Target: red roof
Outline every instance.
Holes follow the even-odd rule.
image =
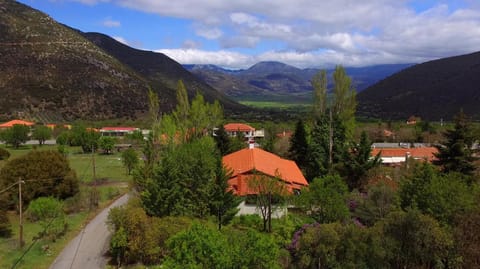
[[[35,124],[32,122],[25,121],[21,120],[13,120],[2,124],[0,124],[0,128],[10,128],[14,126],[12,125],[22,125],[31,126]]]
[[[223,164],[233,172],[232,177],[229,181],[230,186],[232,187],[237,195],[242,195],[251,194],[252,192],[248,187],[247,181],[254,176],[253,172],[256,171],[271,177],[278,177],[288,185],[289,192],[293,189],[300,189],[304,186],[308,186],[308,183],[300,170],[294,161],[283,159],[276,155],[260,149],[258,148],[249,149],[247,148],[230,154],[223,157]]]
[[[134,131],[139,129],[135,127],[104,127],[99,130],[102,132],[129,132]]]
[[[244,132],[248,131],[252,131],[256,130],[252,127],[246,124],[238,123],[229,123],[223,126],[226,131],[232,132],[239,131],[244,131]]]
[[[381,157],[405,157],[408,153],[410,157],[416,159],[422,159],[426,160],[430,162],[434,160],[435,156],[434,154],[438,152],[437,148],[433,147],[420,147],[418,148],[376,148],[372,150],[371,155],[376,156],[379,152]]]

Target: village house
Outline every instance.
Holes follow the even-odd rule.
[[[276,155],[258,148],[254,148],[252,143],[249,147],[227,155],[223,157],[223,165],[232,172],[231,177],[228,181],[229,186],[235,195],[242,196],[254,195],[258,194],[256,190],[251,185],[250,181],[254,180],[258,176],[266,176],[272,180],[279,180],[281,184],[284,184],[285,189],[288,193],[293,194],[299,193],[301,189],[308,186],[308,183],[300,170],[294,161],[284,159]],[[253,214],[258,213],[256,206],[247,205],[242,201],[239,214]],[[277,218],[284,213],[277,213]]]
[[[139,128],[131,127],[104,127],[99,130],[99,131],[102,136],[103,136],[124,137],[126,134],[130,134],[136,131],[137,131],[141,130]]]
[[[249,125],[241,123],[229,123],[224,125],[224,128],[227,134],[232,137],[236,137],[238,135],[242,134],[248,142],[249,141],[253,140],[256,138],[263,138],[264,136],[264,130],[257,130]]]
[[[379,153],[383,164],[394,166],[399,165],[405,162],[408,158],[412,158],[416,160],[431,162],[436,159],[435,154],[438,153],[438,149],[434,147],[418,147],[416,148],[373,148],[371,154],[372,157],[377,156]]]
[[[36,123],[32,122],[21,120],[16,119],[14,120],[13,120],[6,122],[2,124],[0,124],[0,129],[5,129],[13,127],[13,125],[23,125],[31,127],[32,126]]]

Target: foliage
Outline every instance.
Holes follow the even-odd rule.
[[[220,172],[218,168],[218,161],[219,157],[214,143],[212,137],[202,137],[202,138],[186,143],[178,145],[173,149],[164,152],[158,168],[155,171],[152,179],[147,179],[146,183],[141,194],[144,207],[149,215],[160,216],[187,216],[206,217],[210,212],[210,207],[214,201],[211,200],[214,190],[216,175]]]
[[[38,140],[39,144],[39,145],[43,145],[45,141],[51,138],[52,136],[52,129],[46,126],[42,125],[36,125],[32,133],[32,138]]]
[[[399,208],[399,199],[397,194],[394,189],[390,186],[380,182],[380,183],[369,186],[366,194],[357,193],[351,198],[349,206],[353,216],[361,223],[368,226],[373,226],[377,222],[383,219],[391,212]]]
[[[189,103],[187,91],[182,80],[179,80],[177,84],[177,104],[173,114],[176,124],[179,129],[182,141],[186,137],[188,129],[190,125],[190,119],[189,115],[190,111],[190,103]]]
[[[179,233],[168,240],[167,245],[171,252],[164,265],[168,268],[234,268],[234,262],[228,250],[230,247],[226,238],[218,231],[195,222],[188,230]]]
[[[290,140],[289,156],[301,169],[305,169],[307,165],[308,148],[307,133],[303,122],[300,118],[296,124],[295,130]]]
[[[10,160],[6,163],[0,172],[0,189],[7,187],[21,179],[26,182],[23,187],[23,199],[25,204],[38,197],[45,196],[51,196],[62,199],[75,195],[79,190],[79,184],[75,172],[69,166],[68,160],[60,152],[53,150],[46,150],[44,151],[32,151],[26,154]],[[11,207],[17,200],[16,190],[11,190],[3,194],[9,195],[8,203],[2,206]]]
[[[455,258],[451,256],[453,241],[451,236],[447,231],[442,228],[436,220],[415,210],[410,210],[406,212],[399,211],[390,213],[385,220],[377,224],[376,228],[380,228],[384,237],[384,247],[387,253],[387,259],[391,268],[451,268],[453,263],[455,263]]]
[[[81,146],[84,153],[90,153],[97,150],[98,146],[98,141],[100,137],[99,133],[92,129],[88,129],[81,125],[74,125],[69,132],[69,142],[71,146]]]
[[[160,263],[168,252],[166,245],[167,239],[171,236],[186,228],[190,225],[190,219],[169,217],[163,218],[149,217],[142,208],[130,204],[126,206],[114,208],[110,210],[107,223],[113,232],[112,239],[110,245],[110,251],[117,264],[128,264],[141,262],[146,265]]]
[[[296,200],[296,204],[300,207],[319,223],[327,223],[341,220],[345,220],[350,216],[346,202],[346,197],[348,189],[347,186],[338,175],[328,175],[324,177],[314,179],[310,184],[308,189],[304,189]]]
[[[241,201],[241,198],[234,196],[233,190],[229,189],[228,180],[231,176],[231,172],[226,170],[220,158],[218,157],[215,177],[212,188],[210,207],[210,214],[217,217],[218,229],[220,230],[222,226],[228,224],[233,218],[239,210],[238,207]]]
[[[470,186],[466,183],[467,180],[459,173],[439,174],[430,164],[424,164],[414,168],[412,176],[403,181],[400,190],[401,205],[404,209],[412,207],[418,208],[422,213],[430,215],[442,223],[452,224],[455,215],[469,210],[475,205],[475,198],[478,194],[478,187],[474,184]]]
[[[326,115],[323,115],[315,122],[313,128],[311,136],[311,141],[309,146],[308,159],[309,160],[306,171],[307,179],[311,180],[316,177],[319,177],[328,173],[332,173],[335,167],[343,162],[348,150],[346,139],[345,127],[338,117],[331,119]]]
[[[11,155],[9,151],[3,148],[0,148],[0,161],[3,160],[7,160],[10,156]]]
[[[6,211],[0,209],[0,238],[6,238],[10,237],[12,233],[11,228]]]
[[[226,233],[222,233],[211,228],[207,225],[202,225],[196,222],[191,228],[176,235],[169,239],[168,243],[171,253],[169,257],[163,265],[168,268],[255,268],[260,269],[275,268],[279,268],[278,262],[279,252],[272,237],[252,230],[242,231],[230,230]]]
[[[32,201],[31,201],[28,207],[27,213],[31,221],[38,221],[41,227],[42,227],[42,231],[39,235],[39,237],[47,237],[54,241],[55,241],[57,237],[65,232],[66,228],[66,221],[63,210],[63,203],[59,200],[52,197],[40,197]]]
[[[215,139],[216,145],[222,157],[223,156],[224,156],[230,153],[231,153],[230,148],[230,138],[225,129],[222,123],[215,132],[214,141]]]
[[[455,126],[453,130],[447,130],[444,134],[447,140],[444,145],[436,146],[439,152],[436,155],[437,159],[434,163],[442,167],[442,170],[447,173],[450,172],[459,172],[468,175],[473,175],[475,168],[473,163],[476,159],[473,154],[472,146],[476,139],[470,121],[464,113],[461,110],[455,117]]]
[[[144,137],[141,130],[136,130],[130,133],[125,134],[125,140],[132,144],[141,145],[144,141]]]
[[[360,188],[366,183],[365,181],[367,173],[369,170],[381,164],[380,154],[371,159],[371,146],[372,144],[368,138],[366,132],[362,132],[361,137],[359,143],[352,146],[349,151],[346,155],[345,161],[343,165],[343,172],[347,181],[350,191],[356,188]]]
[[[116,139],[112,137],[107,136],[103,136],[99,138],[98,143],[99,148],[103,150],[104,154],[111,154],[114,148],[116,141]]]
[[[462,258],[462,264],[463,268],[480,268],[480,207],[477,206],[474,210],[469,211],[459,215],[456,217],[453,231],[453,235],[455,239],[455,243],[458,253]]]
[[[6,144],[10,144],[11,145],[15,148],[17,148],[22,144],[26,142],[29,138],[29,134],[30,130],[29,126],[16,124],[12,126],[12,127],[7,129],[2,132],[2,136],[1,138]]]
[[[139,158],[137,152],[132,148],[128,148],[122,152],[121,156],[123,164],[125,167],[128,175],[130,175],[132,170],[137,166],[139,162]]]

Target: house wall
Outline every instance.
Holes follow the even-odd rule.
[[[240,209],[238,213],[237,212],[237,216],[244,215],[251,215],[256,214],[262,217],[262,215],[259,207],[255,205],[249,204],[245,204],[245,201],[242,201],[238,207]],[[286,215],[287,213],[287,208],[284,206],[275,209],[272,213],[272,218],[278,219]]]

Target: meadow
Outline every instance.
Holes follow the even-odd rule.
[[[41,226],[37,223],[24,218],[24,240],[25,244],[22,249],[18,249],[19,235],[19,217],[18,212],[14,211],[8,212],[8,216],[12,230],[12,236],[9,238],[0,238],[0,268],[48,268],[55,258],[71,239],[75,237],[88,222],[93,217],[117,198],[128,191],[130,176],[127,175],[122,163],[120,153],[116,152],[110,155],[98,154],[83,154],[80,147],[67,147],[67,155],[71,168],[75,170],[80,183],[80,200],[87,199],[88,194],[94,186],[99,191],[99,207],[92,209],[84,209],[78,212],[66,216],[68,228],[66,234],[54,241],[43,239],[36,240],[37,235],[41,232]],[[26,154],[32,150],[55,150],[58,148],[54,145],[34,146],[23,146],[18,149],[6,148],[11,154],[10,158],[14,158]],[[93,181],[93,158],[95,158],[95,171],[97,180],[95,185]],[[4,165],[5,161],[0,161],[0,168]],[[5,147],[5,145],[0,145],[0,147]]]

